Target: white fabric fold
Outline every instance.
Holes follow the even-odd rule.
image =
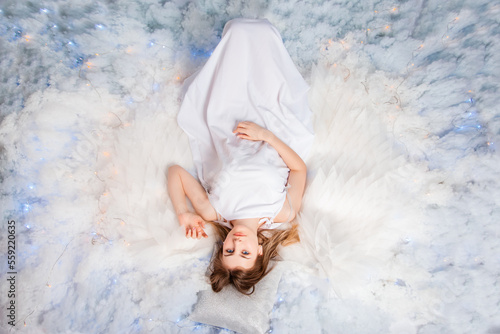
[[[286,143],[302,157],[306,157],[313,140],[313,132],[307,98],[308,86],[295,67],[284,46],[278,32],[267,20],[235,19],[226,24],[221,41],[207,62],[191,81],[185,95],[178,117],[178,122],[189,138],[198,178],[206,190],[215,209],[227,220],[246,218],[273,217],[280,211],[286,196],[285,188],[289,170],[275,149],[266,143],[240,139],[232,132],[240,121],[251,121],[268,129]]]

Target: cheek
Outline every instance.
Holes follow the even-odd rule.
[[[257,252],[258,251],[258,247],[259,247],[258,243],[250,242],[245,245],[245,247],[246,249],[253,253]]]

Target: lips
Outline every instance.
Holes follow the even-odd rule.
[[[240,232],[236,233],[235,232],[234,236],[241,237],[245,237],[246,235],[242,233],[238,233]]]

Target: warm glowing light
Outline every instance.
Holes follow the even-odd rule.
[[[96,52],[95,56],[99,56],[98,52],[97,54]]]
[[[104,195],[102,196],[107,196],[109,194],[106,192],[102,194]]]
[[[26,41],[29,42],[31,37],[28,35],[26,35],[25,38]]]
[[[333,44],[333,40],[331,39],[329,39],[328,42],[330,45]]]
[[[388,24],[385,28],[386,30],[390,28],[390,26]]]
[[[397,9],[397,7],[395,7],[391,10],[394,11],[398,10]]]
[[[104,154],[103,155],[107,157],[111,156],[110,155],[110,153],[106,151],[102,153]]]
[[[369,29],[368,27],[367,31],[371,31],[370,27]]]
[[[120,224],[123,226],[125,225],[125,222],[123,221],[122,220]]]
[[[92,65],[94,65],[90,62],[86,62],[87,66],[87,68],[91,68]]]
[[[47,287],[51,288],[51,285],[47,283]]]
[[[177,75],[176,80],[180,80],[180,76],[178,76]]]

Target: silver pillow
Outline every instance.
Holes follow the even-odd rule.
[[[270,314],[274,305],[277,291],[281,276],[281,272],[280,267],[276,265],[274,269],[267,275],[255,286],[255,290],[253,294],[249,296],[241,294],[231,285],[227,286],[217,294],[210,289],[201,291],[193,312],[188,317],[188,319],[195,322],[228,329],[236,332],[245,334],[264,333],[269,329],[269,324]]]

